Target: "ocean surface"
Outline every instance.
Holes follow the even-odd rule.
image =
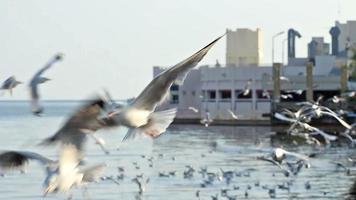
[[[355,155],[355,149],[351,149],[345,146],[322,148],[316,148],[312,146],[284,145],[285,149],[303,154],[308,154],[318,151],[322,151],[321,155],[310,159],[311,168],[303,168],[297,176],[285,177],[277,167],[267,162],[256,160],[256,156],[266,156],[271,149],[271,136],[274,135],[270,127],[241,127],[217,126],[205,127],[197,125],[172,125],[166,133],[155,140],[143,139],[126,143],[121,142],[127,129],[121,128],[99,132],[98,135],[106,140],[107,146],[110,151],[110,155],[105,155],[101,150],[91,139],[87,141],[85,163],[89,165],[106,162],[107,166],[103,176],[116,178],[119,174],[118,167],[125,168],[123,179],[117,180],[118,184],[108,180],[88,184],[86,195],[80,187],[73,189],[73,199],[106,199],[181,200],[210,199],[217,194],[219,199],[227,199],[220,189],[228,189],[227,196],[237,196],[237,199],[270,199],[269,190],[275,188],[275,199],[343,199],[349,197],[350,190],[356,180],[356,170],[346,158]],[[35,117],[30,112],[29,104],[25,102],[0,102],[0,150],[30,150],[40,153],[53,159],[57,159],[57,147],[42,147],[36,146],[42,139],[53,134],[76,108],[81,103],[77,102],[45,102],[45,114],[41,117]],[[30,162],[26,175],[15,171],[0,177],[0,199],[27,199],[31,200],[46,199],[66,199],[68,194],[52,194],[44,198],[42,196],[43,191],[42,184],[44,177],[43,167],[35,162]],[[199,172],[201,168],[207,168],[208,172],[221,174],[221,170],[235,172],[229,185],[225,180],[215,180],[212,184],[202,185],[204,178]],[[140,196],[138,187],[132,180],[136,175],[142,175],[149,178],[146,190]],[[191,177],[184,178],[183,172],[187,170],[189,165],[196,170]],[[343,168],[337,168],[335,162],[343,163],[352,170],[348,175]],[[170,172],[176,175],[164,176],[159,176],[159,173],[166,175]],[[153,157],[152,165],[147,161],[149,157]],[[289,189],[283,189],[282,185],[286,186],[289,181]]]

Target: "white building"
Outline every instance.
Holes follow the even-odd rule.
[[[352,47],[350,46],[356,47],[356,21],[348,21],[345,23],[341,23],[338,21],[336,21],[335,24],[340,30],[340,34],[338,39],[339,41],[338,46],[339,44],[339,52],[345,51],[346,47]]]
[[[233,111],[241,119],[263,119],[263,114],[269,114],[271,110],[271,101],[269,97],[264,94],[268,93],[272,97],[273,86],[272,67],[268,66],[247,65],[238,67],[229,65],[225,66],[202,66],[191,71],[186,78],[183,85],[172,85],[170,100],[165,107],[178,107],[177,119],[201,119],[208,111],[213,119],[226,120],[231,120],[232,118],[228,111],[229,110]],[[313,75],[314,92],[315,96],[320,95],[329,96],[338,95],[340,88],[340,74],[338,69],[331,65],[335,60],[335,56],[315,56],[316,64],[313,71]],[[299,100],[305,100],[306,76],[306,61],[304,65],[288,65],[281,68],[282,75],[288,77],[289,81],[281,81],[281,94],[287,94],[292,90],[303,90],[302,94],[295,97]],[[154,67],[154,77],[166,68],[158,67]],[[243,95],[247,85],[249,85],[250,91],[247,95]],[[199,109],[197,114],[188,108],[193,107]]]
[[[255,31],[248,29],[237,29],[234,31],[227,29],[226,34],[226,65],[233,65],[237,66],[244,65],[258,65],[263,63],[263,40],[262,33],[260,29],[256,29]]]
[[[206,66],[201,66],[194,69],[189,73],[182,85],[172,85],[171,90],[170,101],[163,107],[175,107],[179,109],[176,118],[181,119],[202,119],[208,111],[213,119],[224,120],[231,120],[232,117],[228,110],[232,111],[241,119],[262,119],[265,114],[270,114],[271,108],[271,99],[273,88],[272,66],[262,66],[262,43],[260,30],[253,31],[246,29],[238,29],[234,31],[227,30],[226,57],[226,65],[219,64]],[[304,101],[306,97],[306,69],[307,63],[311,61],[314,63],[313,74],[313,78],[314,96],[316,97],[321,94],[327,98],[339,94],[340,90],[340,67],[338,67],[339,59],[329,54],[329,45],[324,43],[323,38],[314,38],[315,46],[313,58],[290,58],[288,65],[281,67],[281,76],[287,77],[290,81],[281,81],[281,96],[287,94],[292,97],[288,99],[281,99],[281,101]],[[158,67],[153,67],[154,77],[166,68]],[[188,107],[193,107],[199,110],[197,113]],[[294,93],[295,90],[302,90],[301,94]],[[247,88],[249,92],[244,94]]]

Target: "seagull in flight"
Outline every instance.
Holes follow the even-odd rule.
[[[34,115],[41,116],[39,115],[43,112],[43,108],[39,105],[39,99],[40,97],[38,89],[38,85],[46,82],[52,79],[50,79],[42,76],[43,73],[53,66],[53,64],[57,62],[62,60],[63,56],[63,55],[59,53],[60,54],[55,55],[51,60],[32,77],[29,84],[31,101],[32,111]]]
[[[238,119],[238,116],[230,109],[227,110],[233,119]]]
[[[198,113],[200,111],[196,108],[191,106],[189,107],[187,108],[195,113]]]
[[[0,89],[1,90],[7,90],[9,91],[11,96],[12,96],[13,92],[12,92],[15,87],[20,84],[22,84],[22,82],[16,80],[15,76],[12,76],[10,77],[4,81]],[[3,94],[2,92],[1,95]]]
[[[223,36],[219,37],[197,52],[188,58],[164,71],[153,79],[139,95],[128,105],[123,108],[117,109],[102,120],[110,126],[125,126],[129,128],[127,133],[123,140],[133,139],[139,136],[147,136],[155,138],[162,134],[172,122],[176,114],[176,108],[161,111],[157,111],[155,108],[166,100],[169,94],[169,90],[172,85],[182,83],[189,72],[193,68],[199,63],[214,45]]]
[[[75,157],[72,153],[70,148],[65,147],[59,151],[61,152],[60,161],[55,161],[35,152],[27,151],[7,151],[0,153],[0,170],[6,171],[20,169],[23,173],[30,160],[36,161],[44,167],[46,174],[46,176],[43,182],[44,192],[44,196],[50,193],[61,192],[67,192],[74,186],[83,186],[87,183],[94,182],[98,181],[100,177],[106,166],[105,164],[99,164],[85,168],[79,168],[79,163],[75,166],[73,171],[69,170],[71,165],[71,159]]]

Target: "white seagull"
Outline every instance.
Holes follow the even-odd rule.
[[[238,116],[230,109],[227,110],[233,119],[238,119]]]
[[[45,167],[46,176],[43,183],[44,191],[44,197],[49,193],[62,192],[68,192],[71,187],[76,186],[81,186],[87,183],[91,182],[98,181],[101,174],[106,166],[105,164],[100,164],[83,169],[79,169],[79,164],[73,167],[74,171],[68,170],[72,163],[68,162],[75,156],[71,150],[65,148],[61,150],[61,156],[59,161],[55,161],[48,158],[37,153],[29,151],[5,151],[0,154],[0,169],[5,171],[12,170],[21,169],[23,172],[31,159],[38,162]],[[68,152],[65,156],[64,152]]]
[[[197,108],[193,107],[189,106],[191,107],[189,107],[187,108],[195,113],[198,113],[199,111]]]
[[[169,90],[173,83],[179,83],[183,82],[189,71],[199,63],[212,47],[222,36],[221,36],[188,58],[164,71],[153,79],[149,84],[133,102],[123,108],[116,110],[103,119],[108,125],[125,126],[129,128],[128,132],[124,138],[124,140],[137,138],[135,137],[146,135],[155,138],[162,134],[172,122],[176,113],[176,108],[161,111],[157,111],[156,107],[164,101],[169,94]]]
[[[44,66],[46,67],[41,68],[31,79],[29,84],[31,101],[33,115],[34,114],[38,116],[43,112],[43,108],[39,105],[39,99],[40,97],[38,89],[38,85],[48,81],[51,79],[45,77],[41,77],[43,73],[53,66],[53,64],[61,60],[62,60],[62,54],[57,54],[51,59],[49,63]]]

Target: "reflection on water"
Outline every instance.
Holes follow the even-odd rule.
[[[311,158],[311,169],[303,169],[298,176],[285,177],[278,168],[266,162],[256,160],[257,156],[265,155],[267,150],[271,148],[271,141],[270,136],[274,134],[269,127],[205,127],[190,125],[172,125],[166,134],[153,141],[145,139],[128,143],[120,143],[126,129],[120,129],[107,131],[100,133],[107,142],[112,154],[106,155],[92,142],[88,140],[86,162],[90,164],[101,162],[106,162],[108,166],[104,176],[112,176],[119,181],[120,186],[110,181],[103,181],[99,183],[89,184],[88,189],[91,199],[145,199],[149,200],[162,199],[184,200],[191,199],[197,199],[197,189],[200,199],[212,199],[217,193],[220,199],[227,199],[222,197],[221,189],[229,189],[228,196],[237,195],[238,199],[245,198],[245,194],[250,199],[266,199],[270,198],[269,190],[276,188],[275,198],[280,199],[342,199],[348,196],[354,187],[355,172],[351,162],[346,161],[348,156],[353,156],[355,150],[344,147],[334,147],[326,149],[323,153],[315,158]],[[46,115],[40,118],[31,116],[27,103],[0,103],[0,149],[27,149],[42,153],[55,159],[56,151],[52,148],[39,148],[34,145],[41,139],[55,132],[68,114],[77,104],[49,103],[46,107]],[[21,175],[15,172],[0,179],[0,199],[40,199],[42,191],[41,184],[44,177],[43,169],[37,163],[31,163],[27,174]],[[235,171],[230,183],[216,180],[211,184],[202,184],[206,179],[199,172],[202,168],[207,168],[208,172],[221,173],[221,169],[225,171]],[[138,187],[132,182],[132,178],[141,174],[146,177],[151,177],[146,190],[142,195],[138,195]],[[289,145],[283,147],[291,151],[307,154],[321,150],[308,146]],[[332,161],[345,163],[352,171],[348,176],[343,168],[337,168]],[[187,164],[196,170],[189,176],[184,177],[184,171],[188,171]],[[74,199],[83,199],[81,190],[74,190]],[[119,173],[117,166],[123,167],[125,171],[123,176],[116,178]],[[47,199],[63,199],[65,195],[51,195]],[[152,162],[148,161],[153,156]]]

